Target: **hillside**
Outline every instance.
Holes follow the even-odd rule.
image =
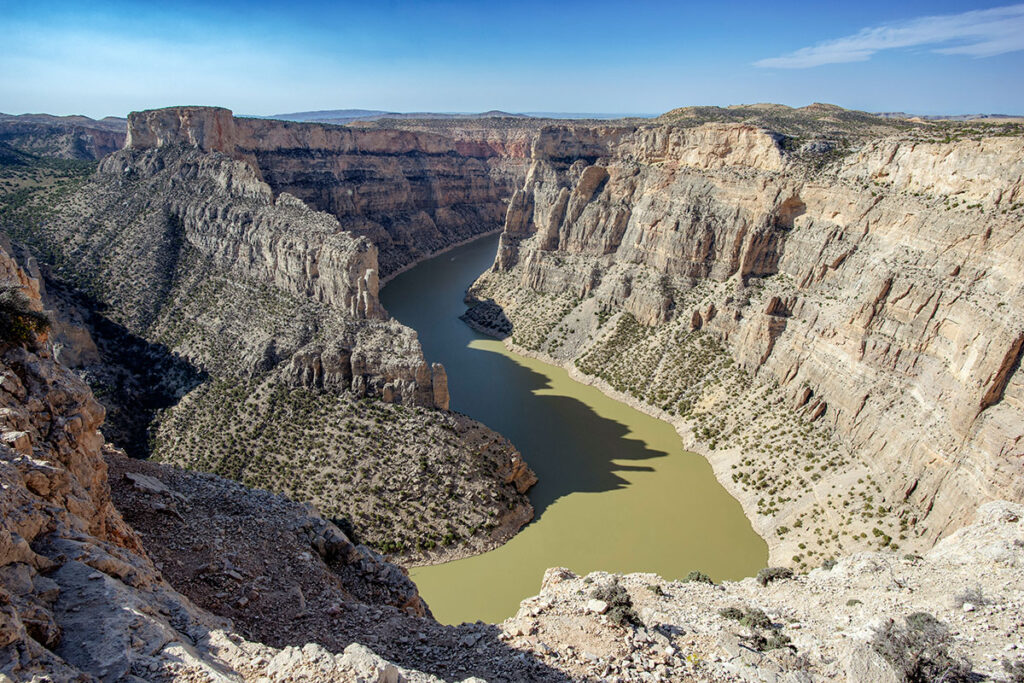
[[[55,313],[55,353],[88,380],[109,411],[109,437],[131,453],[203,469],[312,502],[356,529],[360,539],[412,561],[476,552],[503,542],[533,516],[525,491],[535,479],[512,444],[476,422],[446,413],[448,398],[444,368],[426,364],[414,332],[390,319],[378,302],[377,249],[367,239],[341,229],[335,217],[314,211],[288,193],[275,194],[250,165],[215,152],[176,144],[147,149],[131,148],[106,156],[92,174],[89,167],[66,169],[50,162],[10,168],[8,184],[21,183],[3,196],[3,230],[17,245],[24,263],[42,280],[46,306]],[[310,422],[314,408],[325,419],[337,420],[337,430],[326,431]],[[417,490],[421,507],[407,509],[398,504]],[[386,447],[387,458],[373,458]]]
[[[552,125],[534,141],[527,180],[511,201],[495,264],[471,289],[470,323],[507,339],[513,347],[559,363],[618,398],[673,423],[687,444],[704,454],[770,545],[772,562],[804,569],[863,548],[925,549],[964,524],[977,504],[994,499],[1024,500],[1022,353],[1024,287],[1018,275],[1024,237],[1024,188],[1021,183],[1022,136],[1013,129],[966,124],[942,135],[915,129],[880,137],[860,124],[871,116],[817,106],[829,125],[858,127],[860,138],[839,149],[809,141],[798,146],[778,131],[738,123],[644,126],[634,130]],[[772,106],[727,111],[736,116],[765,111],[811,126],[806,113]]]

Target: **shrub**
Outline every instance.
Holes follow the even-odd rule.
[[[23,291],[23,287],[19,284],[12,282],[0,283],[0,343],[26,344],[34,340],[35,336],[49,329],[51,322],[49,318],[45,313],[31,309],[30,301]]]
[[[952,640],[947,627],[930,614],[923,612],[916,612],[905,617],[906,627],[901,627],[891,620],[873,635],[872,648],[884,658],[910,683],[924,683],[930,681],[943,681],[947,683],[958,683],[970,680],[970,664],[965,660],[953,657],[949,652],[949,646]]]
[[[592,593],[592,598],[607,602],[608,608],[606,615],[612,622],[620,626],[626,626],[630,624],[639,624],[640,620],[633,608],[631,599],[627,591],[617,581],[596,589]]]
[[[690,571],[683,580],[683,582],[693,582],[704,583],[714,585],[714,581],[706,574],[700,571]]]
[[[762,586],[766,586],[770,583],[777,580],[788,579],[793,577],[793,573],[791,569],[782,567],[768,567],[759,571],[757,575],[757,580]]]
[[[750,637],[746,639],[752,648],[762,652],[789,646],[791,645],[791,638],[782,633],[774,632],[765,635],[759,632],[755,632]]]
[[[830,558],[825,560],[822,564],[822,568],[828,571],[830,571],[837,565],[837,561],[833,558]]]
[[[984,595],[979,585],[978,587],[967,589],[957,594],[953,599],[953,603],[956,608],[962,608],[965,603],[971,603],[976,606],[986,605],[990,602]]]
[[[739,620],[741,624],[751,629],[764,628],[770,628],[772,623],[763,610],[756,608],[747,608],[742,618]]]
[[[727,607],[719,610],[719,615],[724,618],[728,619],[737,620],[737,621],[743,618],[744,614],[743,610],[735,607]]]
[[[741,609],[736,607],[729,607],[719,610],[719,615],[724,618],[738,621],[742,625],[754,630],[761,628],[772,628],[772,623],[763,610],[755,607],[749,607],[745,609]]]
[[[1008,680],[1012,683],[1024,683],[1024,659],[1020,659],[1013,661],[1004,658],[1002,662],[1003,667],[1007,674]]]

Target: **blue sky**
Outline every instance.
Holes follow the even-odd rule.
[[[124,116],[130,110],[182,104],[214,104],[252,115],[319,109],[368,108],[402,111],[469,111],[658,112],[693,104],[723,105],[771,101],[799,107],[816,101],[872,111],[902,110],[918,113],[1024,113],[1024,3],[928,1],[832,3],[816,2],[616,2],[590,1],[306,2],[263,4],[256,2],[14,2],[0,0],[0,111]]]

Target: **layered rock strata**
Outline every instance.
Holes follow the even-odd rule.
[[[871,537],[835,539],[817,557],[871,542],[931,543],[964,523],[977,502],[998,498],[1024,500],[1024,376],[1020,369],[1024,291],[1019,265],[1024,255],[1024,147],[1019,136],[941,141],[902,137],[875,139],[821,165],[787,154],[785,137],[750,125],[708,124],[689,128],[661,126],[603,131],[553,126],[536,139],[525,184],[512,198],[494,267],[471,291],[484,304],[469,316],[520,344],[567,364],[678,425],[684,435],[710,455],[720,478],[741,499],[780,562],[808,540],[805,523],[824,515],[832,530],[854,509]],[[701,335],[724,350],[730,363],[689,368],[673,351],[700,342]],[[830,487],[840,483],[865,490],[843,505]],[[768,479],[780,449],[800,456]],[[766,436],[765,421],[783,418]]]
[[[57,201],[29,209],[4,226],[23,245],[24,262],[49,283],[44,298],[55,319],[54,339],[59,355],[92,384],[110,409],[112,437],[137,457],[148,456],[221,474],[321,505],[333,515],[358,526],[363,539],[410,562],[475,553],[505,541],[534,515],[525,492],[532,475],[511,443],[472,420],[428,409],[448,410],[448,389],[444,367],[426,362],[415,333],[391,319],[379,304],[376,249],[370,240],[343,230],[333,216],[313,210],[288,193],[275,195],[248,164],[182,143],[143,150],[127,149],[104,158],[96,173]],[[391,504],[411,494],[404,486],[413,480],[423,509],[404,512]],[[329,424],[311,423],[313,406]],[[381,496],[390,502],[384,515],[378,502]],[[391,411],[376,401],[404,406]]]
[[[183,144],[208,152],[217,151],[244,162],[277,194],[290,193],[314,208],[335,216],[343,230],[369,238],[378,248],[381,275],[385,277],[448,246],[501,227],[506,199],[521,180],[529,139],[521,132],[506,134],[498,128],[451,135],[422,130],[359,128],[233,117],[227,109],[203,107],[178,107],[131,113],[126,148],[140,150]]]
[[[459,648],[468,631],[437,625],[404,571],[350,538],[312,508],[263,491],[254,491],[218,477],[130,459],[104,441],[99,429],[105,412],[81,379],[56,361],[44,334],[28,346],[0,343],[0,663],[0,679],[19,681],[53,680],[110,681],[167,680],[218,681],[313,680],[440,680],[423,668],[453,681],[475,673],[494,679],[564,680],[564,676],[502,645],[495,633],[472,633],[476,648]],[[21,284],[39,310],[38,284],[0,250],[0,278]],[[395,654],[402,664],[387,662],[358,640]]]
[[[434,369],[425,362],[413,332],[388,319],[379,302],[376,249],[368,240],[344,232],[333,217],[310,209],[288,193],[276,196],[248,165],[214,154],[179,146],[145,151],[126,150],[106,157],[91,180],[45,224],[18,236],[49,257],[54,278],[76,286],[106,307],[105,316],[134,334],[165,345],[201,372],[244,377],[274,370],[300,386],[341,390],[419,405],[447,407],[446,382],[433,386]]]
[[[98,121],[84,116],[53,116],[42,114],[10,115],[0,114],[0,152],[5,144],[16,150],[34,155],[65,159],[96,160],[123,147],[126,136],[126,120],[109,117]]]

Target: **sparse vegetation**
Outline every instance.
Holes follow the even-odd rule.
[[[783,567],[767,567],[759,571],[756,578],[758,582],[761,586],[766,586],[770,583],[775,581],[788,579],[793,577],[793,570]]]
[[[625,627],[641,623],[638,616],[633,608],[633,604],[628,592],[618,581],[614,580],[610,583],[592,590],[591,598],[604,601],[608,606],[606,614],[609,620],[618,625]]]
[[[688,573],[682,582],[689,582],[704,583],[714,585],[714,581],[706,574],[700,571],[695,570]]]
[[[247,382],[217,378],[199,388],[162,416],[153,434],[152,450],[156,459],[232,478],[252,487],[284,493],[295,500],[312,502],[327,516],[344,518],[362,541],[384,553],[411,554],[462,544],[477,534],[485,535],[497,528],[503,516],[526,500],[512,485],[495,486],[494,470],[510,455],[510,444],[474,422],[451,414],[289,386],[274,378]]]
[[[43,312],[32,309],[30,302],[20,283],[6,282],[0,282],[0,344],[8,343],[23,344],[32,342],[38,334],[45,332],[51,324],[49,317]]]
[[[901,627],[891,620],[874,634],[871,646],[883,657],[910,683],[923,683],[937,681],[956,683],[969,681],[971,669],[969,662],[951,655],[949,648],[952,640],[947,626],[928,613],[916,611],[905,618],[905,627]]]

